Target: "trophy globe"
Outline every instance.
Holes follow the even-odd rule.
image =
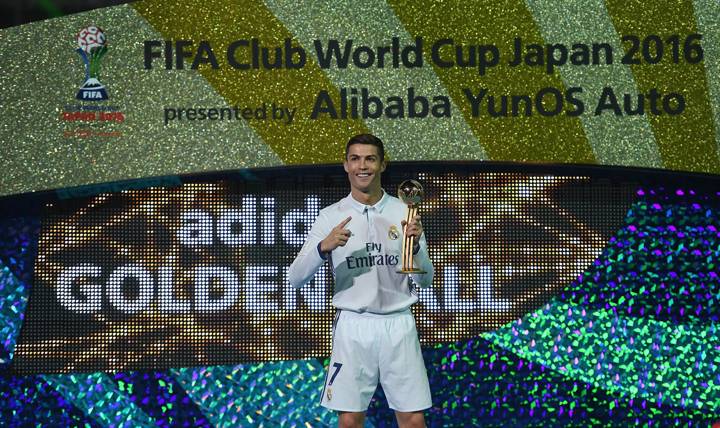
[[[424,190],[422,186],[418,181],[409,179],[402,182],[398,188],[398,198],[404,203],[409,206],[418,206],[424,197]]]

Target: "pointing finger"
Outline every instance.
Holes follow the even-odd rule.
[[[351,219],[353,217],[349,216],[339,224],[338,223],[338,227],[343,228],[344,228]]]

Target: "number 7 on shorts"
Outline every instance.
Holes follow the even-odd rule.
[[[332,366],[336,369],[335,370],[331,377],[328,385],[332,385],[342,366],[342,363],[335,362]]]

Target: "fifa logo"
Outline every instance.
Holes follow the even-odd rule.
[[[100,61],[107,51],[107,42],[106,37],[102,29],[94,25],[91,25],[81,30],[77,36],[77,40],[79,48],[76,50],[81,57],[85,65],[85,80],[83,84],[79,89],[76,98],[80,100],[95,101],[99,101],[108,99],[107,92],[103,84],[99,81]]]

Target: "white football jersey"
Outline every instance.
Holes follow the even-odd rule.
[[[336,203],[321,210],[307,237],[306,241],[288,271],[288,279],[291,285],[298,288],[309,282],[325,261],[319,253],[318,244],[327,237],[331,230],[348,217],[352,217],[345,227],[352,233],[346,245],[337,247],[328,257],[335,280],[333,305],[340,309],[363,313],[387,314],[405,310],[418,300],[417,293],[411,289],[408,275],[396,272],[402,267],[403,229],[401,225],[407,214],[407,206],[398,199],[384,192],[383,197],[373,206],[364,205],[349,195]],[[412,275],[413,282],[423,288],[431,286],[434,271],[428,252],[424,233],[419,240],[420,250],[414,257],[414,266],[427,273]]]

